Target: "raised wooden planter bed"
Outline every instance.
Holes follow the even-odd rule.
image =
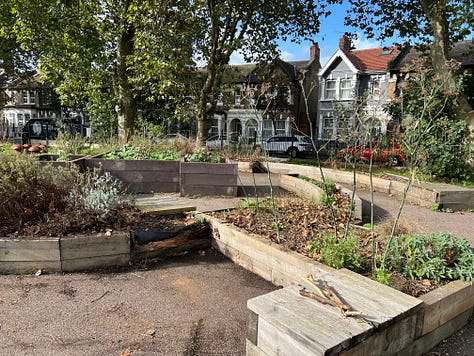
[[[158,258],[163,258],[187,251],[209,248],[211,244],[210,231],[206,224],[201,227],[195,227],[178,232],[177,235],[168,239],[139,246],[135,246],[130,233],[114,233],[110,236],[97,235],[72,236],[57,238],[27,239],[18,240],[0,239],[0,274],[15,274],[34,273],[39,270],[43,272],[70,272],[99,269],[108,267],[127,266],[132,262]]]
[[[442,184],[415,183],[409,190],[407,194],[407,201],[421,206],[432,207],[435,203],[441,208],[449,208],[455,210],[465,210],[474,208],[474,189],[462,187],[458,187]],[[291,174],[297,174],[320,180],[321,174],[318,167],[269,162],[269,168],[272,173]],[[399,197],[403,194],[405,186],[404,182],[377,177],[373,177],[374,190]],[[343,171],[324,168],[323,170],[325,177],[330,179],[335,182],[349,186],[353,184],[353,173],[348,171]],[[357,183],[359,187],[367,188],[370,184],[368,175],[357,172]],[[247,161],[239,163],[239,170],[245,171],[249,169]]]
[[[474,289],[472,284],[456,281],[418,298],[414,298],[345,269],[335,270],[291,251],[285,250],[278,245],[258,236],[251,236],[241,229],[222,223],[211,217],[205,216],[213,228],[213,246],[239,265],[284,288],[248,301],[249,318],[247,334],[247,355],[420,355],[431,349],[439,342],[452,334],[467,322],[474,310]],[[355,318],[343,318],[335,308],[301,296],[302,279],[311,273],[316,279],[327,281],[354,310],[367,313],[366,322],[361,322]]]
[[[220,195],[237,196],[237,186],[238,168],[237,164],[221,163],[207,163],[153,160],[113,160],[97,158],[83,160],[87,168],[100,168],[108,172],[113,176],[123,182],[125,186],[130,192],[137,193],[170,192],[179,192],[182,196],[189,195]]]
[[[0,273],[6,274],[31,273],[40,269],[47,272],[67,272],[101,268],[106,267],[127,265],[130,259],[130,238],[129,233],[117,233],[110,236],[80,236],[56,238],[30,239],[15,240],[5,239],[0,239]]]
[[[85,160],[85,166],[88,168],[100,168],[109,173],[114,177],[123,182],[125,188],[134,193],[171,192],[179,192],[179,161],[149,160],[114,160],[108,159],[94,158]]]

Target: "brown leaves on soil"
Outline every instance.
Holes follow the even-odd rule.
[[[48,213],[41,218],[32,218],[20,224],[13,225],[2,224],[0,228],[0,235],[14,238],[45,237],[55,237],[79,234],[110,234],[111,231],[131,231],[152,229],[166,231],[176,231],[187,225],[191,222],[186,215],[165,216],[154,216],[142,213],[137,209],[128,205],[122,205],[104,217],[99,217],[95,214],[82,210],[71,209],[58,213]]]
[[[343,232],[347,217],[347,209],[349,205],[349,200],[346,196],[336,193],[335,197],[336,203],[332,209],[293,195],[275,199],[276,221],[271,200],[268,198],[261,200],[257,207],[242,207],[229,212],[216,212],[212,214],[226,222],[239,227],[249,232],[262,236],[287,248],[306,255],[308,248],[308,241],[319,236],[337,231]]]

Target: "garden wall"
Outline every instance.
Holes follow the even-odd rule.
[[[109,173],[122,182],[127,190],[132,193],[152,193],[159,192],[168,193],[179,192],[182,196],[189,195],[216,195],[237,196],[238,165],[234,163],[220,163],[190,162],[159,160],[117,160],[92,157],[72,157],[73,161],[65,162],[56,162],[52,154],[42,160],[43,164],[52,164],[56,166],[65,166],[72,163],[77,164],[82,169],[101,169]]]
[[[117,233],[110,236],[91,236],[87,235],[70,237],[14,240],[10,239],[0,239],[0,274],[14,274],[33,273],[39,270],[50,272],[67,272],[94,269],[115,266],[126,266],[130,261],[130,233]]]
[[[335,270],[291,251],[286,251],[278,245],[258,236],[250,235],[241,229],[220,222],[206,215],[214,230],[213,246],[236,263],[283,288],[248,301],[249,318],[247,334],[247,355],[420,355],[431,349],[438,343],[455,332],[466,323],[474,310],[474,289],[472,284],[456,281],[418,298],[411,297],[384,285],[345,269]],[[300,295],[299,291],[303,286],[310,290],[312,289],[301,280],[311,273],[315,279],[328,282],[353,310],[365,312],[364,319],[348,317],[343,318],[337,309]]]
[[[407,201],[422,206],[431,208],[435,204],[444,209],[461,210],[474,209],[474,189],[470,189],[465,187],[459,187],[446,184],[441,184],[419,183],[415,182],[410,188],[407,194]],[[269,162],[269,168],[272,173],[293,174],[297,174],[309,177],[315,179],[321,179],[321,172],[318,167]],[[401,197],[406,185],[406,180],[402,177],[393,177],[397,179],[386,179],[374,176],[373,181],[374,190],[380,192],[396,196]],[[325,168],[322,170],[325,177],[335,182],[343,184],[352,187],[354,179],[353,172]],[[367,189],[370,185],[370,177],[366,174],[357,172],[356,177],[357,187]],[[238,169],[244,171],[249,171],[249,166],[247,162],[241,162]]]

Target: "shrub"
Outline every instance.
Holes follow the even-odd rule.
[[[106,216],[120,204],[122,188],[121,182],[111,176],[109,172],[100,175],[98,171],[90,172],[83,175],[80,184],[76,184],[71,190],[66,200],[72,206],[76,208],[83,209],[95,215],[100,218],[104,218]]]
[[[431,279],[438,283],[442,281],[447,281],[459,279],[469,281],[473,281],[474,271],[474,251],[470,246],[468,239],[454,237],[450,234],[445,234],[437,232],[427,236],[419,234],[395,236],[389,248],[388,255],[389,257],[385,266],[387,272],[398,272],[411,279]]]
[[[309,255],[326,264],[331,267],[339,269],[342,268],[347,268],[356,271],[363,271],[365,267],[366,263],[363,256],[358,252],[359,248],[359,239],[355,236],[350,236],[343,238],[339,238],[332,234],[330,235],[324,235],[320,238],[312,241],[308,244],[312,247],[307,251]]]
[[[79,173],[77,168],[73,166],[69,169],[47,165],[41,165],[32,155],[0,153],[0,200],[2,203],[0,207],[0,220],[2,224],[15,230],[15,226],[19,226],[26,220],[43,218],[46,214],[64,209],[66,204],[62,198],[68,195],[69,188],[74,185],[76,178]]]

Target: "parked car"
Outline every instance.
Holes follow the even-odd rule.
[[[391,141],[387,145],[383,145],[380,141],[374,141],[370,146],[370,143],[366,143],[356,146],[344,148],[338,152],[338,158],[342,159],[360,161],[370,161],[371,157],[373,162],[385,163],[389,163],[394,166],[402,164],[406,159],[406,158],[398,143]]]
[[[271,154],[277,153],[280,154],[288,154],[292,159],[300,155],[304,155],[314,153],[313,145],[310,138],[305,136],[297,135],[282,136],[280,135],[271,137],[265,141],[262,142],[262,146],[261,148]]]
[[[57,138],[58,134],[58,128],[57,124],[55,120],[50,118],[37,118],[28,120],[24,126],[21,133],[21,137],[22,143],[30,143],[31,139],[40,140],[53,140]]]
[[[207,148],[212,149],[217,149],[226,148],[230,146],[234,146],[238,144],[238,137],[234,135],[231,135],[229,139],[227,136],[223,136],[219,135],[215,134],[217,135],[212,135],[207,138],[206,140],[206,144]]]

